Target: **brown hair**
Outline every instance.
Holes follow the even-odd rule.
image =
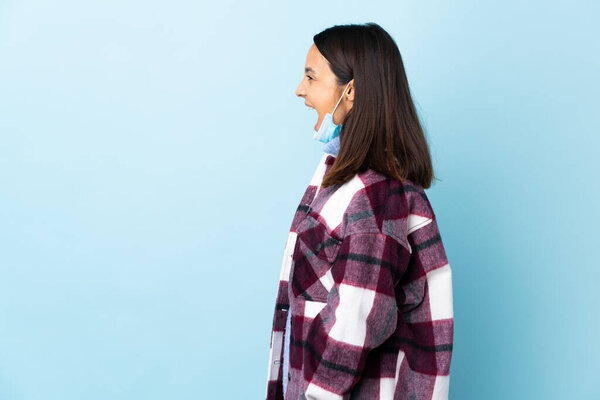
[[[344,86],[354,78],[355,96],[352,108],[344,118],[340,132],[340,149],[333,165],[322,181],[323,187],[346,182],[358,172],[364,172],[369,168],[401,181],[408,179],[424,188],[429,188],[434,177],[432,163],[428,145],[413,102],[399,49],[390,35],[376,23],[336,25],[314,35],[313,42],[327,61],[340,86]]]

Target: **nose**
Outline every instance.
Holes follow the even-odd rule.
[[[304,86],[302,81],[299,85],[296,90],[296,96],[300,97],[304,97],[306,94]]]

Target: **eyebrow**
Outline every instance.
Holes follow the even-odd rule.
[[[316,73],[312,68],[308,67],[309,68],[305,68],[305,73],[311,73],[316,74]]]

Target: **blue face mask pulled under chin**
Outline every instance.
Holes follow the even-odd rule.
[[[339,133],[342,124],[335,125],[333,121],[333,115],[343,96],[350,82],[349,81],[340,98],[334,108],[331,114],[329,113],[326,114],[318,130],[313,136],[314,139],[324,143],[327,143],[339,135]]]

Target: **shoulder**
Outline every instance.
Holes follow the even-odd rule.
[[[343,236],[368,233],[378,233],[391,237],[405,247],[410,248],[408,241],[408,235],[420,227],[426,225],[436,217],[424,189],[419,185],[409,180],[400,181],[386,176],[369,168],[366,172],[357,174],[338,189],[345,193],[348,200],[342,216]]]

